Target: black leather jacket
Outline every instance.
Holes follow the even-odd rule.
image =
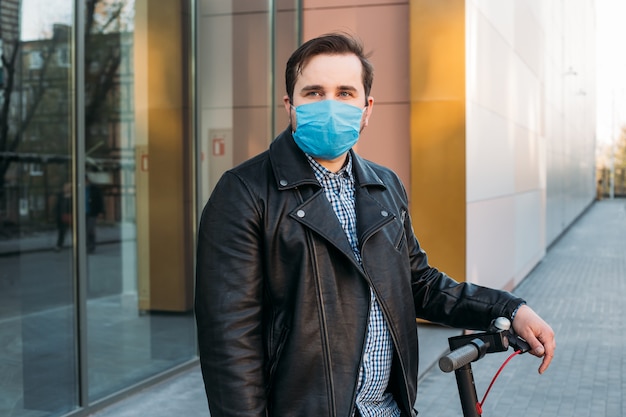
[[[398,177],[390,170],[365,160],[352,153],[356,187],[357,232],[362,258],[362,267],[357,262],[335,214],[306,159],[287,130],[272,143],[269,150],[225,173],[217,185],[203,212],[199,230],[197,261],[196,311],[201,365],[212,417],[255,416],[300,417],[312,416],[349,417],[353,411],[358,373],[367,327],[370,287],[374,290],[391,332],[395,350],[389,387],[405,416],[414,415],[413,406],[416,398],[418,367],[417,317],[457,327],[483,329],[497,316],[509,316],[522,301],[508,293],[456,282],[428,264],[427,257],[413,234],[405,191]]]

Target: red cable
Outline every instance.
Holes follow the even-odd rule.
[[[507,358],[507,359],[501,366],[493,378],[481,402],[476,403],[476,409],[478,413],[478,414],[482,415],[482,407],[493,385],[501,372],[511,359],[517,355],[522,353],[520,349],[512,354]]]

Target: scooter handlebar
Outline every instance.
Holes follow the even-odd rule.
[[[439,366],[442,371],[447,373],[458,369],[468,364],[473,361],[478,360],[480,356],[480,351],[477,345],[473,342],[452,351],[448,354],[440,358],[439,362]]]

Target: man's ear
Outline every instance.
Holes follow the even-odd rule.
[[[291,100],[288,95],[285,95],[283,98],[284,105],[287,112],[290,117],[291,114],[291,107],[292,105]]]
[[[292,130],[295,130],[295,122],[294,118],[292,114],[292,102],[288,95],[285,95],[283,98],[284,106],[288,116],[289,124],[290,125]]]
[[[374,102],[374,98],[370,95],[367,99],[367,105],[365,109],[364,116],[363,127],[364,127],[368,126],[369,118],[371,115],[373,108]]]

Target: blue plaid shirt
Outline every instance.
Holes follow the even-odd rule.
[[[400,412],[398,406],[390,393],[386,392],[390,374],[393,354],[393,344],[388,327],[374,293],[370,287],[370,311],[365,348],[361,363],[357,388],[356,405],[362,417],[400,417]],[[317,179],[322,186],[338,218],[350,244],[357,260],[361,263],[361,257],[356,230],[355,189],[351,154],[348,153],[348,162],[339,172],[333,173],[324,167],[307,154],[307,157]]]

